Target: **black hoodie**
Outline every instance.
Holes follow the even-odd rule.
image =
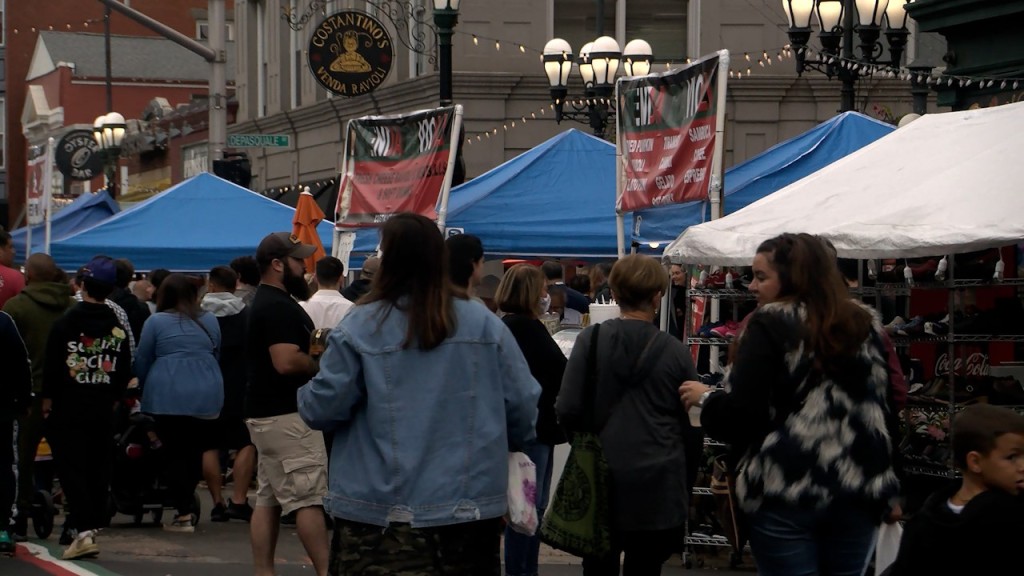
[[[948,500],[960,488],[958,483],[932,493],[920,510],[906,524],[897,558],[890,572],[891,576],[941,575],[959,576],[969,574],[987,575],[1020,574],[1020,547],[1024,540],[1024,497],[1011,495],[999,490],[991,489],[972,498],[959,515],[949,509]]]
[[[109,415],[114,402],[120,398],[132,376],[131,352],[127,337],[112,309],[104,303],[81,302],[72,307],[66,314],[55,322],[48,339],[42,396],[53,401],[51,418],[62,422],[92,420],[103,414]]]

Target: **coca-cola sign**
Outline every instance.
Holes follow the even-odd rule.
[[[986,354],[978,352],[973,352],[965,358],[961,356],[956,357],[953,362],[954,370],[954,374],[958,376],[971,377],[984,377],[990,375],[989,356]],[[949,352],[940,355],[937,359],[935,365],[935,372],[936,376],[945,375],[949,373]]]

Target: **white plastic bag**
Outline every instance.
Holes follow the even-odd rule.
[[[536,482],[536,466],[524,452],[510,452],[508,458],[508,486],[507,490],[508,510],[506,517],[509,527],[519,533],[531,536],[537,531],[538,523],[536,500],[537,489]]]
[[[902,523],[898,522],[892,523],[882,523],[878,532],[878,536],[875,551],[875,575],[877,576],[883,573],[896,559],[900,544],[903,532],[903,528]]]

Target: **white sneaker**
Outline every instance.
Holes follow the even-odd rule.
[[[69,560],[81,558],[89,556],[94,556],[99,553],[99,549],[92,534],[88,533],[87,535],[79,535],[68,547],[64,552],[62,556],[63,560]]]

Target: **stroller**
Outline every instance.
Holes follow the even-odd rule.
[[[151,439],[154,428],[154,418],[137,411],[137,399],[129,398],[122,402],[115,415],[114,453],[108,507],[111,518],[120,513],[131,516],[136,524],[141,524],[148,513],[155,524],[160,524],[165,508],[172,508],[166,486],[161,477],[162,466],[160,445]],[[198,522],[201,510],[199,497],[197,492],[194,496],[194,522]]]

